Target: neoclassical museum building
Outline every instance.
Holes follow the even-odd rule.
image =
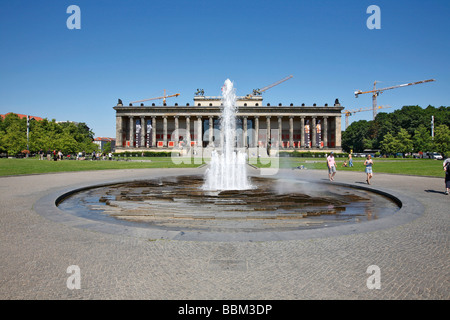
[[[170,151],[176,149],[192,149],[196,155],[207,149],[212,150],[219,144],[220,130],[220,121],[222,102],[221,97],[211,97],[198,95],[193,98],[194,104],[179,105],[176,103],[170,106],[165,103],[161,105],[143,105],[123,105],[121,99],[114,108],[116,112],[116,152],[135,151]],[[343,108],[338,100],[330,107],[327,103],[323,106],[287,105],[263,105],[263,99],[260,95],[249,97],[237,97],[236,147],[263,149],[268,150],[310,152],[342,152],[341,145],[341,116]]]

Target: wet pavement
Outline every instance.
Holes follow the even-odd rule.
[[[231,232],[276,231],[294,230],[308,228],[320,228],[380,219],[385,216],[394,214],[399,208],[397,204],[384,196],[364,190],[303,180],[250,177],[252,188],[245,190],[211,191],[203,191],[204,178],[200,175],[194,176],[179,176],[120,183],[85,190],[72,194],[57,204],[60,209],[78,216],[101,221],[118,222],[113,219],[124,221],[125,225],[159,228],[170,230],[189,230]],[[136,222],[131,224],[125,222]]]
[[[202,174],[203,169],[143,169],[129,170],[64,173],[0,178],[0,254],[1,258],[0,295],[2,299],[449,299],[448,205],[450,197],[443,194],[444,179],[436,178],[375,174],[372,186],[364,185],[365,176],[363,172],[338,172],[334,184],[343,187],[356,187],[358,196],[370,189],[381,194],[389,194],[402,201],[401,208],[392,215],[373,220],[322,228],[292,230],[288,228],[233,232],[205,230],[195,225],[186,231],[164,226],[158,230],[76,216],[49,205],[66,192],[94,185],[107,185],[125,181],[196,175]],[[313,181],[328,187],[326,171],[300,170],[281,170],[278,179],[284,178]],[[77,265],[81,271],[81,289],[72,290],[67,287],[67,267]],[[368,267],[374,265],[381,270],[381,289],[368,289]]]

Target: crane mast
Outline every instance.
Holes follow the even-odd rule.
[[[141,100],[131,102],[131,104],[135,103],[139,103],[152,100],[163,99],[163,103],[165,104],[166,102],[166,98],[175,97],[177,97],[181,94],[177,93],[172,95],[166,95],[166,91],[164,88],[164,95],[160,97],[153,98]]]
[[[384,92],[384,91],[402,87],[425,83],[436,81],[435,79],[429,79],[427,80],[419,81],[415,82],[398,85],[379,89],[376,89],[376,87],[377,81],[374,82],[374,86],[373,90],[368,91],[364,91],[364,92],[360,90],[354,92],[357,99],[360,94],[372,93],[372,105],[373,115],[373,119],[374,121],[377,113],[377,96]]]
[[[269,89],[286,81],[294,77],[291,75],[289,76],[284,78],[272,84],[262,88],[263,89],[254,89],[252,94],[249,94],[244,97],[250,99],[254,96],[258,96],[262,94],[262,92],[263,92]]]
[[[349,125],[349,116],[353,115],[354,113],[361,112],[370,111],[374,108],[359,108],[361,109],[351,110],[345,110],[341,112],[345,114],[345,129],[347,129]],[[389,106],[378,106],[377,109],[390,108],[392,108]]]

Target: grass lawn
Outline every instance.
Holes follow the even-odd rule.
[[[422,159],[380,158],[374,158],[373,161],[374,162],[373,169],[374,174],[379,173],[384,173],[427,176],[444,177],[444,173],[442,165],[444,161],[429,159]],[[326,160],[323,158],[289,158],[279,158],[279,168],[293,168],[303,165],[306,169],[327,170]],[[353,160],[353,167],[342,167],[343,163],[346,158],[336,158],[337,167],[337,171],[355,171],[364,172],[364,158],[357,158]],[[262,167],[270,167],[270,164],[261,164],[259,163],[255,166]]]
[[[185,163],[180,164],[174,163],[170,157],[153,157],[151,158],[136,158],[135,161],[118,161],[100,160],[96,161],[86,160],[81,161],[73,160],[52,161],[44,160],[39,160],[34,158],[22,159],[0,159],[0,176],[27,174],[38,174],[56,172],[78,171],[97,170],[120,169],[160,168],[194,168],[202,165],[188,159],[184,159]],[[144,162],[139,162],[139,160],[147,160]],[[181,158],[177,158],[178,160],[182,160]]]
[[[81,171],[97,170],[118,169],[162,168],[194,168],[200,166],[199,159],[194,164],[194,159],[184,158],[176,158],[173,160],[169,157],[141,157],[133,159],[135,161],[112,161],[104,160],[94,161],[86,160],[82,161],[72,160],[55,161],[39,160],[35,158],[21,159],[0,159],[0,176],[4,176],[26,174],[38,174],[56,172]],[[375,158],[373,168],[374,174],[379,173],[386,173],[429,176],[444,177],[441,160],[422,159],[389,159]],[[294,158],[284,157],[279,159],[279,168],[293,168],[303,165],[306,169],[325,170],[327,169],[325,158]],[[358,158],[354,159],[352,168],[348,167],[342,167],[345,158],[337,158],[337,171],[353,171],[364,172],[363,158]],[[267,164],[262,164],[258,162],[255,166],[263,167],[277,166],[276,162]],[[175,162],[179,162],[184,161],[181,165]],[[270,161],[276,161],[276,158]]]

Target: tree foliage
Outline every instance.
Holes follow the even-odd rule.
[[[446,154],[449,152],[450,148],[450,130],[448,126],[446,125],[439,125],[436,129],[435,133],[434,142],[435,149],[436,151],[441,153]]]
[[[423,152],[436,151],[445,154],[450,153],[450,149],[448,141],[448,128],[450,128],[450,107],[446,107],[442,106],[438,108],[431,106],[424,108],[417,106],[404,106],[404,107],[391,113],[379,113],[373,121],[360,120],[351,124],[342,134],[342,146],[345,151],[363,152],[366,149],[381,149],[383,153],[395,153]],[[431,119],[434,115],[435,133],[435,137],[433,141],[431,138]]]
[[[49,150],[61,150],[64,154],[75,153],[81,151],[91,152],[97,150],[98,146],[93,143],[94,134],[85,123],[80,123],[76,124],[71,122],[57,123],[54,119],[50,121],[47,118],[41,121],[30,120],[29,125],[29,136],[28,143],[30,152],[35,153],[42,149],[45,153]],[[16,114],[11,113],[6,115],[4,119],[0,118],[0,152],[6,152],[13,155],[17,154],[27,149],[27,118],[20,119]]]

